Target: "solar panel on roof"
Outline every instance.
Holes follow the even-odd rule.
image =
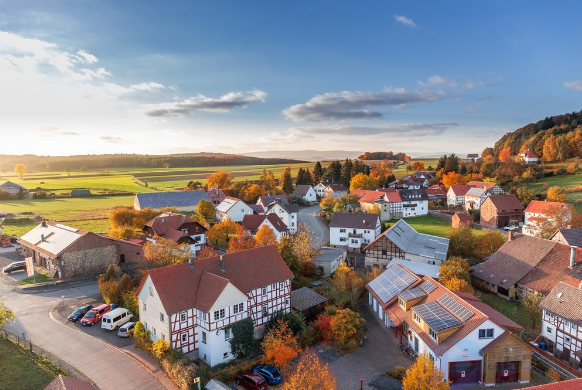
[[[417,279],[399,266],[392,266],[386,270],[371,282],[368,285],[384,304],[393,298],[413,283]]]
[[[436,302],[433,301],[426,304],[416,306],[412,309],[433,329],[437,332],[441,330],[453,327],[461,324],[461,322]]]
[[[448,294],[445,294],[439,298],[438,302],[457,317],[461,319],[463,322],[466,321],[474,315],[474,312],[467,308],[458,301],[453,298]]]
[[[412,300],[426,296],[426,293],[417,287],[411,289],[402,291],[399,295],[403,300],[407,302]]]
[[[419,287],[428,294],[435,290],[436,288],[436,286],[434,284],[427,280],[428,281],[424,281]]]

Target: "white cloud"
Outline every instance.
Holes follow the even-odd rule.
[[[394,17],[397,22],[410,27],[417,27],[417,26],[412,19],[402,15],[394,15]]]
[[[429,77],[427,82],[425,82],[419,81],[419,84],[423,86],[441,86],[456,87],[458,86],[457,82],[450,78],[437,75],[436,75]]]
[[[154,82],[141,82],[143,83],[132,85],[130,85],[129,89],[136,91],[156,91],[160,90],[165,89],[165,86],[161,84]]]
[[[382,134],[387,135],[396,135],[402,138],[412,138],[442,135],[448,128],[458,126],[458,124],[450,122],[442,123],[421,123],[399,124],[388,124],[376,126],[355,126],[339,125],[316,127],[300,127],[291,129],[291,132],[302,136],[311,135],[321,135],[326,136],[330,135],[352,136],[356,137],[363,136],[378,135]]]
[[[199,111],[222,112],[226,112],[238,108],[244,108],[251,104],[265,101],[267,93],[259,90],[254,90],[246,92],[230,92],[218,98],[214,98],[201,95],[194,96],[181,101],[164,103],[149,105],[146,107],[148,116],[155,117],[182,117],[191,115],[195,112]]]
[[[90,54],[83,50],[78,50],[76,53],[79,59],[83,62],[88,64],[92,64],[98,62],[98,58],[94,55]]]
[[[496,85],[501,81],[501,77],[499,77],[494,74],[491,77],[485,80],[477,80],[460,78],[456,80],[450,77],[446,76],[434,75],[429,77],[426,82],[422,81],[417,82],[422,86],[427,87],[449,87],[454,88],[458,87],[462,88],[471,89],[482,86],[492,86]]]
[[[382,112],[370,110],[369,107],[386,107],[390,106],[398,108],[406,107],[412,103],[424,103],[439,100],[446,96],[443,92],[433,91],[408,91],[403,88],[388,88],[380,92],[345,91],[338,93],[328,93],[316,96],[305,103],[292,106],[282,111],[285,117],[296,122],[316,122],[333,120],[383,119]]]
[[[564,82],[563,86],[568,89],[571,89],[580,92],[582,92],[582,80],[575,80],[577,81]]]

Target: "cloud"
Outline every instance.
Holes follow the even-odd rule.
[[[79,50],[76,53],[79,60],[80,58],[81,62],[83,62],[88,64],[92,64],[98,62],[98,58],[95,56],[83,50]]]
[[[46,137],[69,136],[77,136],[81,135],[80,133],[73,131],[64,131],[58,128],[58,127],[46,126],[48,127],[44,127],[36,129],[32,131],[34,135]]]
[[[254,90],[245,92],[230,92],[218,98],[213,98],[202,95],[191,97],[179,102],[172,102],[150,105],[147,106],[147,115],[153,117],[183,117],[191,115],[195,112],[199,111],[218,112],[227,112],[239,108],[244,108],[251,104],[265,101],[267,93],[259,90]]]
[[[118,143],[123,141],[124,140],[120,137],[110,136],[101,136],[98,138],[102,141],[110,143]]]
[[[494,74],[491,79],[485,80],[460,79],[456,80],[446,76],[434,75],[429,77],[426,82],[421,81],[417,82],[422,86],[427,87],[449,87],[454,88],[459,87],[469,89],[471,89],[482,86],[493,86],[498,84],[502,79]]]
[[[150,91],[148,92],[155,91],[165,89],[165,86],[161,84],[154,82],[141,82],[143,83],[132,85],[130,85],[129,89],[135,91]]]
[[[402,15],[394,15],[394,17],[397,22],[410,27],[417,27],[417,26],[412,19]]]
[[[458,83],[452,79],[448,77],[438,76],[440,75],[436,75],[429,77],[427,82],[425,82],[419,81],[419,84],[423,86],[442,86],[457,87]]]
[[[563,86],[568,89],[571,89],[580,92],[582,92],[582,80],[575,80],[577,81],[564,82]]]
[[[389,106],[401,108],[413,103],[423,103],[435,101],[445,97],[444,92],[422,91],[408,91],[403,88],[388,88],[379,93],[367,92],[358,92],[345,91],[338,93],[328,93],[314,97],[304,104],[294,105],[282,111],[285,117],[296,122],[316,122],[334,120],[382,119],[384,115],[378,111],[369,110],[368,107],[378,107]]]
[[[441,123],[422,123],[400,124],[388,124],[377,126],[358,126],[338,125],[318,127],[299,127],[291,129],[291,133],[302,136],[309,135],[321,135],[326,136],[330,135],[337,136],[363,136],[378,135],[382,134],[387,135],[397,135],[402,138],[419,137],[425,137],[442,135],[448,128],[458,126],[458,124],[453,122],[445,122]]]

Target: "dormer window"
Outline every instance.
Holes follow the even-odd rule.
[[[399,305],[403,308],[405,309],[405,303],[403,299],[399,298]]]
[[[431,328],[429,328],[429,333],[432,338],[436,340],[437,336],[436,332]]]
[[[420,318],[417,313],[413,313],[413,319],[418,323],[420,323]]]
[[[185,228],[181,230],[183,232],[181,233],[188,234],[188,230],[189,229]]]

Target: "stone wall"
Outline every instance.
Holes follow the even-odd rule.
[[[58,259],[61,273],[60,277],[64,279],[97,274],[104,272],[110,264],[118,262],[118,251],[117,246],[108,240],[92,233],[88,233],[64,251]]]

